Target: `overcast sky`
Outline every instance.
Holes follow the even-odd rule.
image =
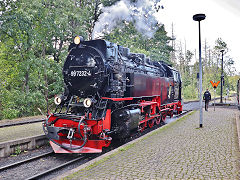
[[[187,49],[192,50],[198,49],[198,23],[192,20],[194,14],[202,13],[206,14],[206,19],[201,22],[202,44],[206,40],[212,47],[216,39],[220,37],[227,43],[228,47],[231,51],[229,53],[235,62],[235,66],[238,72],[240,72],[240,0],[162,0],[161,2],[164,7],[159,13],[159,21],[166,25],[166,29],[171,36],[171,25],[173,22],[174,26],[174,32],[177,39],[184,42],[186,39]]]

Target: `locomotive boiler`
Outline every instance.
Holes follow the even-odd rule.
[[[78,35],[69,46],[69,53],[63,66],[64,90],[63,94],[55,98],[56,109],[54,113],[50,114],[43,125],[44,131],[49,140],[51,145],[56,153],[95,153],[102,152],[102,147],[108,147],[113,140],[126,138],[137,132],[141,132],[146,128],[150,128],[155,124],[159,124],[165,121],[166,116],[173,116],[174,113],[178,114],[182,112],[181,95],[181,78],[179,72],[167,64],[161,61],[152,61],[143,54],[135,53],[131,53],[129,49],[104,40],[97,40],[85,41]]]

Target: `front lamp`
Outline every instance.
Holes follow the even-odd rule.
[[[92,100],[89,98],[85,98],[87,99],[84,99],[83,103],[84,107],[89,108],[92,104]]]
[[[62,98],[60,96],[56,96],[54,99],[54,103],[57,105],[60,105],[62,101]]]
[[[77,46],[78,45],[83,41],[83,37],[81,36],[77,36],[74,38],[74,42]]]

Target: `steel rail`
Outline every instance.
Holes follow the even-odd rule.
[[[84,156],[80,156],[82,157],[79,157],[75,159],[69,161],[58,166],[45,171],[35,175],[31,177],[27,178],[27,180],[31,180],[38,179],[51,173],[52,172],[56,171],[57,170],[65,167],[76,162],[80,160],[83,160],[84,158]]]
[[[184,111],[180,114],[175,115],[174,117],[180,117],[194,110],[184,110],[186,111],[182,110]]]
[[[32,161],[43,157],[48,156],[54,153],[52,150],[51,152],[49,152],[36,156],[30,158],[17,162],[7,165],[0,167],[0,171],[2,171],[8,169],[13,168],[19,165]]]

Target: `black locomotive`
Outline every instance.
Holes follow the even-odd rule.
[[[164,121],[167,115],[171,116],[175,113],[182,113],[181,96],[181,80],[179,72],[167,64],[161,61],[152,61],[143,54],[134,53],[130,53],[129,49],[104,40],[99,40],[83,41],[82,37],[77,36],[69,47],[69,52],[63,68],[63,74],[65,86],[65,90],[63,94],[54,98],[57,105],[56,111],[47,118],[44,124],[44,130],[55,152],[66,153],[90,153],[101,152],[103,147],[108,147],[113,137],[120,139],[125,138],[138,131],[142,131],[147,127],[151,127],[155,124],[159,124]]]

